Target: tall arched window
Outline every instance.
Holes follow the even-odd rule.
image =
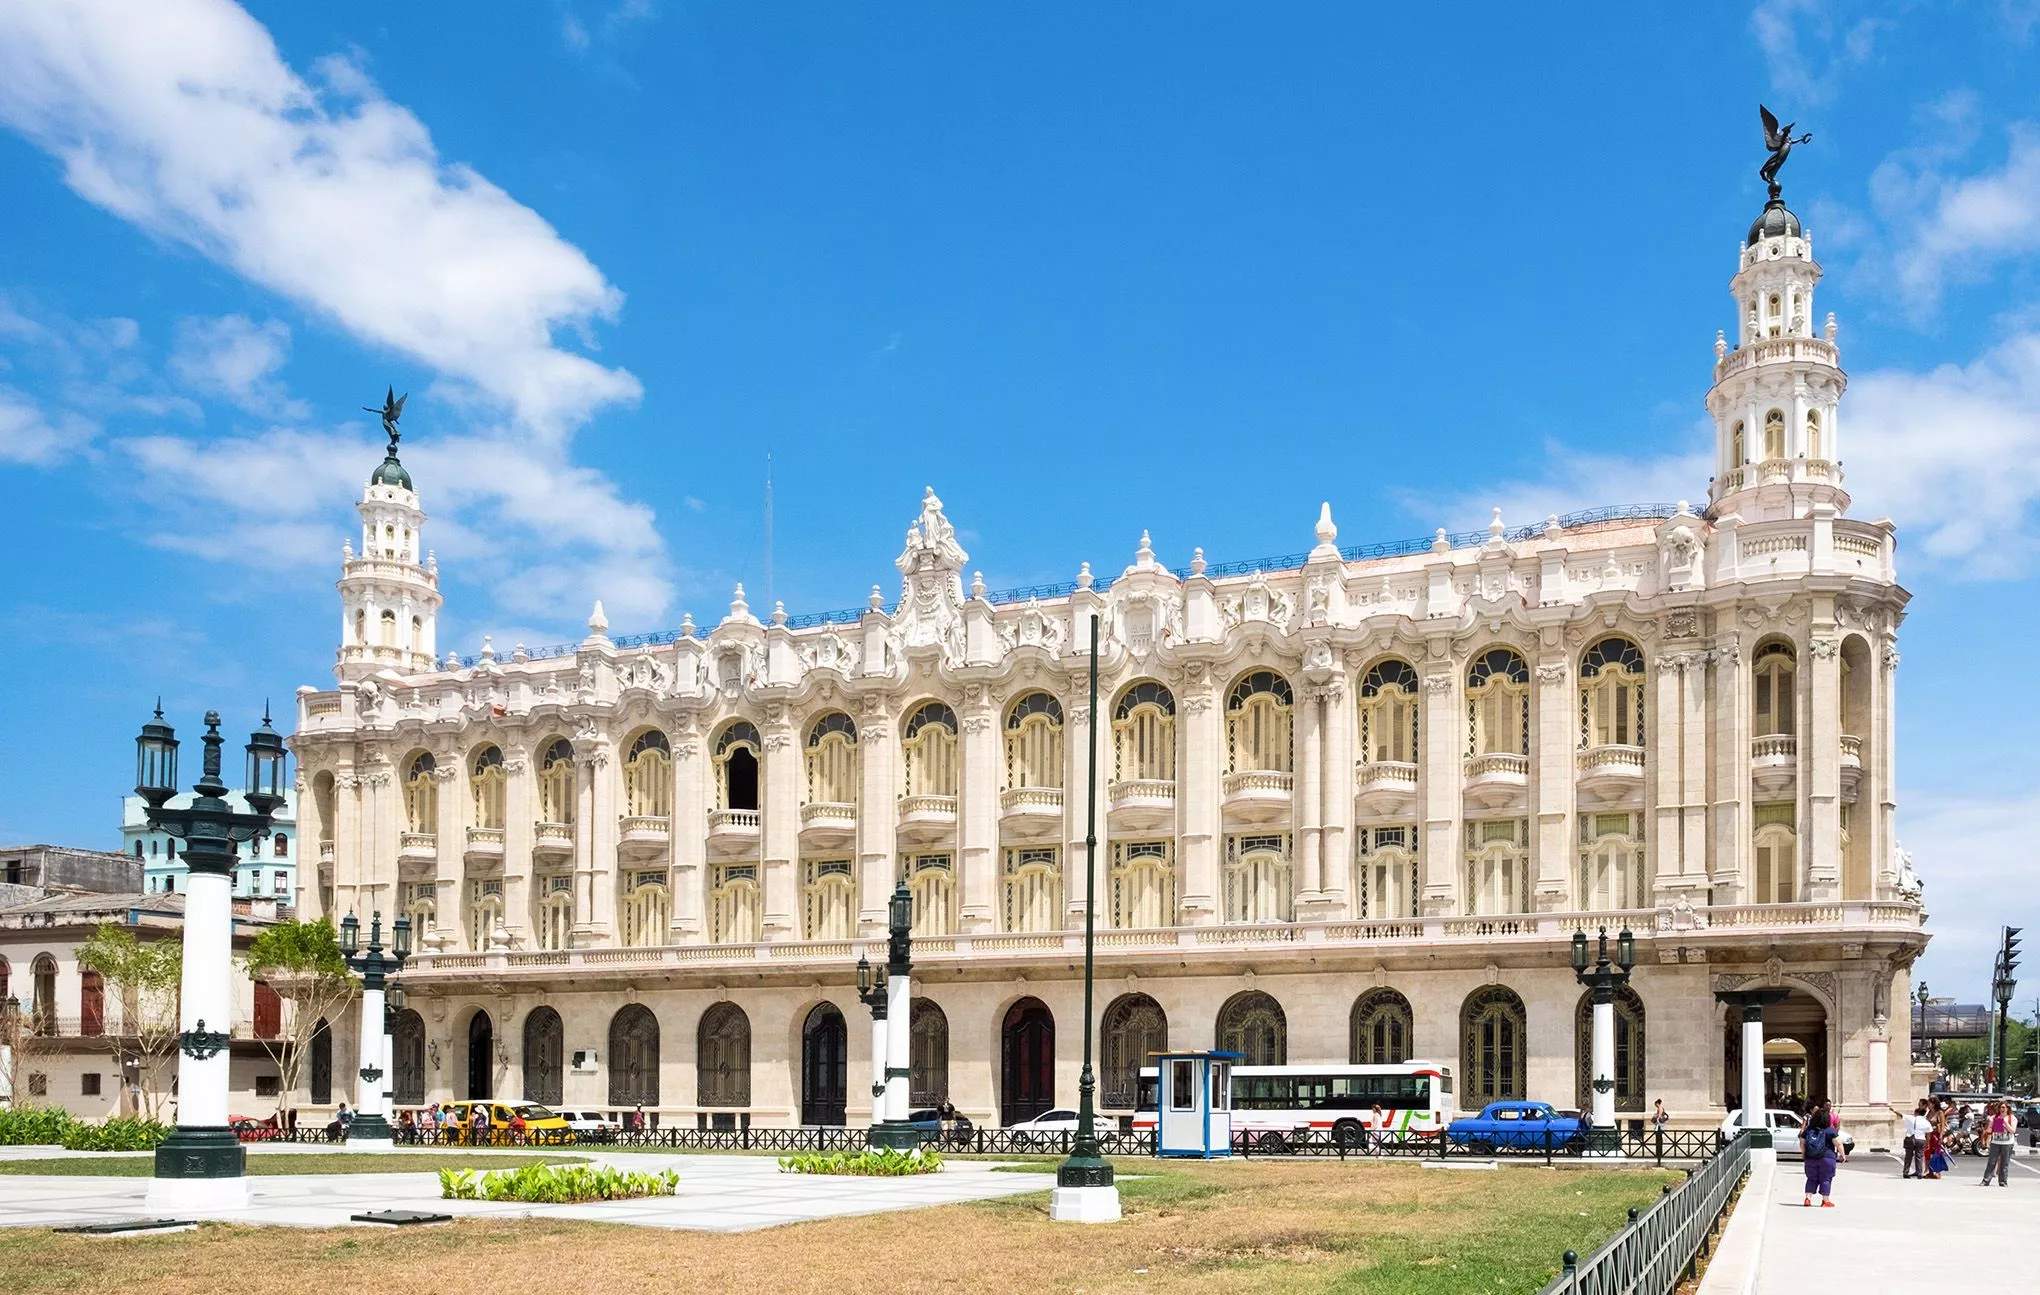
[[[1362,916],[1369,920],[1400,920],[1417,916],[1418,899],[1417,868],[1418,828],[1413,824],[1393,826],[1365,827],[1357,829],[1359,885]]]
[[[632,817],[666,818],[670,816],[672,800],[672,762],[667,737],[654,728],[639,734],[632,742],[624,767],[625,814]]]
[[[1131,993],[1114,999],[1101,1018],[1099,1033],[1102,1062],[1100,1104],[1108,1109],[1133,1110],[1138,1106],[1139,1072],[1151,1054],[1167,1049],[1167,1018],[1159,1003],[1147,994]]]
[[[1521,998],[1504,986],[1490,985],[1467,997],[1462,1009],[1461,1107],[1474,1110],[1492,1101],[1523,1099],[1526,1094],[1526,1014]]]
[[[1508,754],[1525,756],[1529,754],[1530,697],[1528,667],[1521,655],[1509,648],[1495,647],[1476,657],[1469,668],[1467,703],[1469,734],[1468,755]]]
[[[1595,642],[1582,656],[1579,672],[1580,745],[1584,748],[1614,746],[1644,747],[1645,743],[1645,663],[1641,651],[1629,639],[1612,635]]]
[[[325,1017],[315,1022],[311,1036],[308,1083],[309,1102],[315,1106],[324,1106],[332,1103],[333,1049],[331,1029]]]
[[[95,970],[85,969],[80,973],[80,1020],[79,1031],[81,1036],[96,1037],[105,1034],[104,982],[101,974]]]
[[[1255,771],[1293,772],[1291,733],[1293,693],[1287,680],[1272,671],[1253,671],[1238,680],[1228,694],[1226,707],[1227,773]]]
[[[1646,1106],[1645,1010],[1642,1001],[1631,987],[1624,985],[1614,990],[1614,1053],[1615,1109],[1624,1112],[1641,1112]],[[1581,994],[1576,1011],[1576,1103],[1582,1111],[1592,1107],[1592,992]]]
[[[950,935],[956,931],[956,888],[953,856],[945,852],[911,856],[904,861],[904,873],[912,898],[912,934],[916,938]]]
[[[1286,1019],[1280,1004],[1271,996],[1261,991],[1246,991],[1233,995],[1218,1013],[1216,1032],[1219,1050],[1241,1053],[1240,1066],[1278,1066],[1286,1064]]]
[[[803,937],[810,940],[845,940],[854,935],[856,906],[854,868],[850,859],[808,860],[803,863]]]
[[[273,835],[273,857],[279,859],[289,858],[290,843],[288,834],[279,832]],[[137,842],[137,850],[139,853],[139,842]]]
[[[540,822],[570,825],[576,821],[577,793],[573,748],[565,738],[557,738],[545,746],[540,760],[539,789]]]
[[[720,1002],[710,1007],[701,1018],[697,1033],[697,1104],[704,1107],[744,1107],[750,1104],[750,1068],[751,1034],[748,1016],[733,1002]]]
[[[31,1029],[37,1035],[51,1035],[57,1032],[56,990],[57,967],[54,958],[47,954],[40,954],[31,963],[32,988],[31,1011]]]
[[[626,877],[622,909],[622,943],[627,947],[657,947],[666,944],[670,920],[671,900],[666,871],[634,871]]]
[[[273,1039],[281,1033],[282,1001],[280,994],[265,981],[255,981],[253,987],[253,1027],[256,1038]]]
[[[651,1010],[642,1004],[628,1004],[613,1015],[609,1033],[609,1104],[616,1106],[642,1105],[657,1107],[660,1099],[660,1036],[658,1022]]]
[[[1060,703],[1046,692],[1034,691],[1020,697],[1008,710],[1005,723],[1004,746],[1007,788],[1040,787],[1062,787],[1064,783],[1063,740],[1064,715]]]
[[[1774,408],[1766,412],[1763,436],[1765,458],[1770,461],[1786,458],[1786,423],[1783,409]]]
[[[934,1107],[949,1101],[949,1030],[945,1012],[932,1000],[916,997],[911,1002],[909,1066],[909,1101],[913,1107]]]
[[[499,747],[489,744],[476,753],[470,765],[471,790],[475,828],[501,830],[505,825],[505,784],[504,757]]]
[[[757,729],[748,721],[738,720],[725,727],[717,738],[712,759],[715,771],[718,800],[717,809],[757,812],[761,807],[759,777],[759,756],[762,746]]]
[[[859,786],[857,730],[850,716],[840,711],[831,711],[816,720],[808,732],[806,756],[807,799],[809,803],[853,805],[857,803]]]
[[[523,1032],[523,1061],[524,1095],[533,1101],[545,1104],[557,1104],[563,1101],[564,1051],[564,1029],[562,1016],[550,1006],[539,1006],[526,1015]]]
[[[499,878],[473,880],[469,882],[467,931],[470,951],[486,952],[494,945],[497,928],[502,925],[503,909],[503,881]]]
[[[1154,680],[1141,680],[1122,690],[1114,709],[1113,728],[1114,754],[1114,781],[1143,780],[1173,781],[1175,777],[1175,701],[1169,689]]]
[[[901,744],[905,768],[904,794],[908,796],[955,796],[957,785],[957,720],[952,708],[939,701],[928,701],[914,710],[905,725]]]
[[[1753,840],[1754,868],[1750,902],[1759,904],[1792,903],[1797,899],[1798,862],[1795,806],[1791,803],[1758,804],[1754,807],[1755,831]]]
[[[1008,847],[1004,852],[1002,891],[1003,929],[1009,932],[1048,932],[1062,929],[1062,880],[1058,849],[1052,846],[1037,847]]]
[[[1648,881],[1645,870],[1642,812],[1581,812],[1580,817],[1579,907],[1586,911],[1641,908],[1646,904]]]
[[[1746,425],[1741,419],[1734,423],[1731,436],[1731,467],[1738,467],[1747,462],[1746,443]]]
[[[1112,861],[1109,879],[1109,922],[1116,929],[1158,928],[1175,924],[1176,882],[1172,839],[1145,841],[1111,841]]]
[[[405,799],[407,826],[409,832],[430,835],[437,833],[437,784],[435,759],[429,752],[419,752],[411,759],[406,772]]]
[[[1475,915],[1520,914],[1530,911],[1530,892],[1528,822],[1522,819],[1468,821],[1465,825],[1467,844],[1464,890],[1467,913]]]
[[[397,617],[393,610],[384,610],[380,617],[380,647],[387,649],[394,649],[398,646]]]
[[[1754,735],[1758,737],[1796,734],[1796,662],[1793,648],[1788,644],[1774,640],[1759,648],[1753,661],[1754,709]]]
[[[392,1023],[392,1047],[393,1053],[392,1096],[395,1103],[402,1106],[415,1106],[424,1104],[426,1089],[426,1039],[423,1017],[415,1010],[407,1008],[394,1013]],[[549,1099],[538,1094],[528,1084],[524,1092],[534,1101],[558,1101],[557,1095]]]
[[[1818,410],[1809,410],[1806,415],[1805,434],[1806,439],[1805,457],[1816,459],[1824,458],[1821,415]]]
[[[1223,884],[1224,895],[1223,912],[1225,921],[1247,923],[1291,921],[1292,915],[1292,865],[1289,838],[1285,833],[1227,837]]]
[[[1396,990],[1383,988],[1364,993],[1354,1004],[1349,1018],[1349,1062],[1358,1065],[1387,1065],[1404,1063],[1412,1056],[1413,1014],[1408,1000]]]
[[[1361,762],[1375,764],[1389,763],[1414,764],[1418,762],[1419,712],[1419,679],[1414,669],[1405,661],[1393,658],[1377,663],[1364,675],[1360,688],[1359,718]]]
[[[573,880],[571,876],[555,874],[541,874],[533,878],[536,941],[540,950],[561,951],[569,947],[573,922]]]
[[[709,898],[711,942],[721,944],[758,943],[762,933],[758,866],[755,862],[717,865],[712,874],[712,886]]]

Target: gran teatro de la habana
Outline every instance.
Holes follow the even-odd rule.
[[[1894,836],[1894,687],[1903,610],[1892,524],[1850,517],[1836,324],[1814,308],[1819,268],[1799,219],[1774,198],[1741,240],[1707,405],[1717,430],[1715,471],[1687,503],[1625,507],[1407,543],[1343,548],[1328,505],[1307,551],[1256,561],[1165,563],[1147,545],[1062,587],[988,593],[932,489],[907,528],[894,596],[873,585],[866,608],[803,617],[733,599],[726,614],[670,633],[613,639],[598,604],[578,645],[440,653],[424,498],[393,446],[359,500],[360,538],[344,552],[338,686],[298,694],[299,829],[318,854],[301,872],[301,915],[408,914],[419,937],[395,1038],[398,1104],[489,1095],[652,1114],[663,1127],[867,1122],[870,1027],[854,981],[860,953],[882,961],[888,895],[902,878],[913,895],[912,1097],[996,1126],[1076,1102],[1081,1047],[1087,754],[1097,745],[1097,1028],[1103,1110],[1130,1113],[1141,1059],[1157,1048],[1231,1048],[1252,1064],[1435,1060],[1454,1068],[1459,1109],[1515,1095],[1586,1107],[1589,1009],[1568,958],[1574,932],[1634,931],[1637,971],[1616,1005],[1618,1114],[1662,1100],[1684,1122],[1716,1121],[1740,1095],[1741,1016],[1716,991],[1765,987],[1766,1080],[1774,1092],[1834,1098],[1851,1124],[1880,1125],[1910,1093],[1909,968],[1926,943],[1920,888]],[[1088,633],[1101,621],[1098,708],[1087,705]],[[332,1034],[343,1075],[356,1056],[351,1015]]]

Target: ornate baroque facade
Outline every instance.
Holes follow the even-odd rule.
[[[1457,1068],[1460,1105],[1516,1094],[1581,1105],[1586,1012],[1566,959],[1573,932],[1633,927],[1642,963],[1619,1013],[1618,1104],[1716,1119],[1739,1082],[1736,1033],[1713,992],[1762,982],[1792,991],[1767,1017],[1772,1082],[1838,1098],[1856,1120],[1882,1121],[1908,1092],[1907,971],[1925,942],[1919,893],[1893,837],[1895,639],[1908,596],[1895,582],[1893,526],[1845,515],[1835,323],[1812,327],[1817,266],[1798,220],[1775,199],[1748,233],[1733,281],[1739,337],[1718,340],[1711,392],[1720,461],[1705,504],[1618,509],[1412,544],[1341,549],[1328,505],[1307,552],[1258,564],[1163,566],[1146,542],[1109,581],[1084,569],[1071,587],[987,593],[932,489],[905,537],[898,598],[839,615],[754,614],[740,589],[717,624],[617,641],[597,607],[578,646],[434,660],[437,579],[417,495],[392,450],[361,501],[362,549],[346,553],[338,688],[299,692],[300,830],[317,854],[299,886],[306,915],[406,911],[426,935],[406,979],[419,1010],[399,1027],[399,1100],[490,1093],[593,1106],[645,1103],[668,1120],[842,1121],[868,1112],[853,964],[882,934],[887,893],[903,877],[916,897],[915,1100],[947,1099],[978,1120],[1012,1119],[1076,1097],[1087,753],[1098,749],[1098,957],[1105,1105],[1128,1108],[1131,1070],[1152,1047],[1222,1045],[1267,1062],[1433,1057]],[[1085,644],[1095,616],[1102,650],[1099,710],[1086,707]]]

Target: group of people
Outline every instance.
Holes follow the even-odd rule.
[[[486,1146],[495,1140],[496,1129],[487,1102],[477,1102],[472,1105],[465,1120],[454,1110],[435,1102],[414,1113],[407,1109],[399,1113],[397,1129],[400,1140],[427,1143],[444,1142]],[[502,1129],[513,1143],[521,1143],[527,1130],[523,1116],[513,1109],[509,1120]]]
[[[2008,1185],[2010,1162],[2014,1153],[2019,1118],[2008,1101],[1989,1101],[1979,1109],[1962,1105],[1940,1095],[1920,1102],[1913,1113],[1905,1118],[1904,1140],[1905,1158],[1901,1177],[1937,1180],[1950,1169],[1950,1147],[1957,1143],[1980,1142],[1986,1157],[1981,1185],[1988,1185],[1994,1176],[2002,1187]]]

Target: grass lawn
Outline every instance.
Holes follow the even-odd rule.
[[[249,1176],[417,1172],[427,1172],[445,1168],[480,1169],[512,1168],[533,1163],[585,1163],[585,1157],[548,1155],[473,1155],[430,1153],[279,1153],[248,1155],[246,1162]],[[145,1177],[153,1174],[153,1155],[112,1153],[90,1158],[0,1160],[0,1174],[25,1175]]]
[[[836,1295],[880,1272],[891,1295],[946,1295],[951,1291],[1136,1292],[1324,1292],[1420,1295],[1535,1291],[1555,1273],[1564,1249],[1589,1252],[1679,1175],[1651,1170],[1595,1171],[1513,1167],[1493,1172],[1428,1170],[1412,1165],[1250,1162],[1167,1164],[1145,1159],[1118,1162],[1125,1172],[1144,1176],[1123,1184],[1124,1222],[1086,1228],[1047,1221],[1047,1191],[1008,1200],[817,1222],[742,1234],[710,1234],[543,1220],[476,1220],[416,1231],[324,1230],[207,1225],[192,1234],[92,1240],[27,1230],[0,1232],[0,1272],[10,1273],[9,1293],[150,1289],[270,1295],[383,1287],[394,1273],[430,1274],[431,1289],[444,1295],[529,1292],[639,1292],[666,1273],[691,1292],[809,1292]]]

